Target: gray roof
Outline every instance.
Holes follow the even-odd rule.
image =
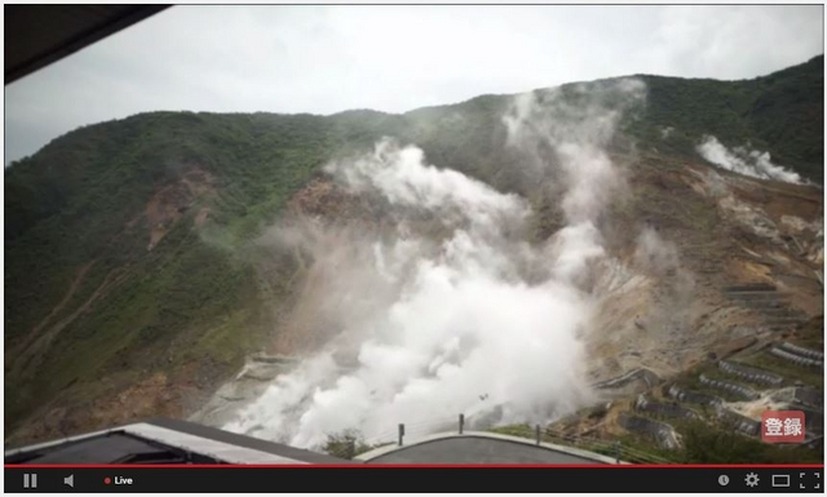
[[[7,464],[23,463],[32,464],[92,464],[143,463],[148,464],[171,463],[294,464],[346,464],[354,462],[327,455],[234,433],[185,421],[160,418],[100,431],[7,451],[4,458]]]
[[[581,449],[556,444],[544,443],[539,444],[529,439],[487,432],[477,432],[473,431],[462,434],[452,433],[437,434],[409,442],[402,446],[392,445],[376,449],[356,457],[370,464],[441,464],[445,463],[470,464],[618,464],[614,458]]]

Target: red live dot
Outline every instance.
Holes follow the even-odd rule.
[[[105,477],[104,479],[104,483],[107,485],[109,485],[111,482],[111,478],[109,477]]]

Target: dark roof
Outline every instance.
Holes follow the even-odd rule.
[[[4,5],[5,51],[5,85],[12,82],[129,26],[165,9],[168,5],[8,5]]]
[[[234,445],[264,452],[301,461],[312,463],[339,464],[344,463],[361,463],[357,461],[351,461],[287,445],[238,434],[186,421],[163,418],[148,420],[147,423],[173,430]]]
[[[171,434],[169,440],[145,436],[147,424],[200,439],[277,456],[274,461],[287,459],[296,463],[325,464],[361,464],[361,461],[350,461],[328,455],[234,433],[185,421],[159,418],[140,423],[118,427],[108,431],[78,436],[45,444],[35,445],[5,452],[5,464],[124,464],[137,463],[150,464],[173,463],[184,464],[193,463],[220,464],[228,462],[216,456],[198,452],[204,450],[205,444],[183,445]],[[259,459],[249,461],[259,463]]]
[[[23,463],[28,464],[82,464],[175,463],[221,463],[213,458],[188,453],[179,449],[139,438],[123,432],[118,431],[74,441],[69,441],[40,449],[26,450],[6,458],[5,464]]]

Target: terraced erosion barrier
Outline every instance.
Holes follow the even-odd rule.
[[[750,284],[730,286],[723,289],[725,295],[739,306],[761,312],[764,317],[764,324],[772,331],[782,331],[803,323],[808,319],[807,315],[797,310],[789,308],[789,304],[784,296],[778,292],[775,286],[767,284],[760,283],[758,284]]]
[[[824,357],[823,352],[795,345],[788,342],[783,342],[779,347],[787,351],[806,358],[823,361]]]
[[[769,293],[745,292],[727,293],[727,297],[742,307],[760,309],[785,309],[788,303],[779,295],[775,292]]]
[[[722,404],[723,400],[715,396],[699,392],[683,389],[674,384],[669,387],[667,393],[669,396],[678,400],[707,406],[716,406]]]
[[[730,361],[719,361],[718,366],[720,370],[726,373],[746,380],[755,383],[777,386],[783,383],[784,378],[776,374],[756,368],[750,367]]]
[[[668,391],[669,395],[682,401],[692,402],[713,407],[715,411],[715,417],[731,424],[735,430],[750,436],[757,436],[760,432],[760,422],[744,416],[726,407],[723,400],[714,396],[682,389],[676,385],[672,385]]]
[[[657,374],[646,368],[638,368],[622,375],[592,384],[592,388],[601,390],[618,389],[623,388],[636,381],[642,381],[649,389],[662,381]]]
[[[774,332],[783,332],[788,331],[799,323],[787,323],[769,322],[765,322],[766,325],[769,331]]]
[[[795,326],[807,322],[807,316],[803,314],[787,310],[769,310],[765,309],[761,311],[764,316],[764,322],[771,327],[776,325]]]
[[[779,346],[774,346],[769,351],[772,355],[800,366],[806,367],[817,368],[823,367],[823,361],[802,356],[784,349]]]
[[[819,436],[823,435],[823,426],[824,414],[821,409],[812,408],[807,406],[791,404],[789,409],[799,410],[803,412],[805,416],[805,430],[807,434],[811,434],[814,436]]]
[[[629,431],[653,438],[661,448],[671,450],[678,449],[680,446],[677,433],[672,426],[666,423],[638,416],[630,415],[626,413],[620,413],[618,420],[620,426]]]
[[[786,310],[786,303],[774,294],[757,294],[757,296],[744,296],[742,297],[729,295],[731,300],[736,300],[739,306],[747,308],[767,310]]]
[[[765,315],[780,318],[787,318],[802,321],[807,319],[807,315],[799,310],[781,306],[766,306],[762,307],[759,307]]]
[[[823,408],[824,402],[823,392],[816,388],[808,386],[803,387],[797,387],[794,391],[794,397],[795,401],[806,406],[817,408]]]
[[[718,418],[726,422],[731,423],[736,430],[750,436],[756,436],[760,434],[761,422],[744,416],[727,408],[720,404],[717,408],[717,414]]]
[[[690,409],[676,404],[669,404],[654,402],[647,399],[642,393],[638,397],[635,403],[636,410],[673,418],[688,419],[700,419],[699,415]]]
[[[722,380],[712,379],[701,373],[698,378],[700,383],[716,389],[728,392],[745,400],[757,400],[760,396],[756,391],[738,384]]]
[[[764,317],[763,322],[770,327],[777,326],[796,326],[806,322],[808,318],[804,313],[782,308],[776,308],[772,309],[760,309]]]
[[[727,297],[741,307],[760,311],[764,316],[764,323],[771,331],[781,331],[805,322],[809,317],[800,311],[789,308],[789,304],[784,296],[778,292],[774,285],[763,284],[750,284],[725,287],[724,292]]]
[[[738,292],[743,293],[758,292],[762,293],[771,292],[776,292],[777,290],[776,286],[771,284],[761,283],[750,283],[748,284],[744,284],[728,286],[724,288],[724,292],[729,293],[734,293]]]
[[[763,318],[763,324],[773,331],[787,330],[796,327],[806,321],[802,318],[792,317],[771,317]]]

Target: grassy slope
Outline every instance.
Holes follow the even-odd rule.
[[[422,145],[430,162],[475,176],[504,191],[517,191],[531,197],[534,180],[519,172],[517,156],[504,147],[505,131],[499,120],[509,101],[506,97],[482,96],[461,104],[422,109],[401,115],[356,110],[327,117],[305,115],[173,113],[155,112],[81,128],[53,141],[32,157],[19,161],[5,171],[5,253],[6,405],[7,430],[57,394],[76,399],[98,395],[99,378],[107,376],[129,384],[145,376],[148,370],[174,371],[189,360],[211,365],[212,374],[219,376],[237,367],[244,353],[257,345],[273,326],[266,310],[284,300],[291,289],[267,290],[257,282],[253,259],[238,256],[245,243],[276,217],[288,196],[299,188],[332,156],[364,149],[384,134]],[[729,146],[747,142],[772,152],[775,158],[816,180],[822,181],[822,57],[754,81],[723,82],[643,76],[650,88],[644,119],[629,123],[627,129],[642,145],[678,155],[691,155],[701,134],[713,133]],[[149,227],[141,214],[157,188],[175,181],[193,164],[213,176],[216,195],[200,197],[152,252],[146,252]],[[9,354],[65,296],[80,268],[94,262],[65,306],[47,324],[46,328],[77,311],[114,272],[120,278],[54,338],[29,374],[22,374]],[[192,220],[198,206],[210,207],[210,222],[195,230]],[[662,126],[677,128],[669,141],[659,138]],[[543,220],[537,229],[550,229]]]
[[[69,301],[46,328],[72,313],[94,293],[113,269],[124,278],[108,288],[106,294],[58,334],[43,354],[37,354],[35,368],[6,356],[7,428],[70,385],[81,391],[106,374],[128,371],[135,374],[121,376],[127,382],[139,379],[147,370],[170,369],[170,361],[209,360],[226,369],[237,367],[241,358],[266,331],[262,308],[263,303],[250,262],[235,256],[238,246],[272,218],[285,200],[328,157],[327,134],[320,118],[305,116],[231,116],[155,113],[81,129],[48,145],[43,151],[6,172],[6,208],[10,218],[21,212],[17,224],[6,223],[6,343],[12,351],[65,294],[79,267],[95,261]],[[145,218],[129,229],[128,222],[140,216],[156,188],[176,179],[188,165],[197,165],[214,176],[218,195],[197,200],[210,206],[214,219],[200,232],[194,229],[191,208],[151,253],[146,250],[149,227]],[[31,198],[45,198],[43,205]]]

